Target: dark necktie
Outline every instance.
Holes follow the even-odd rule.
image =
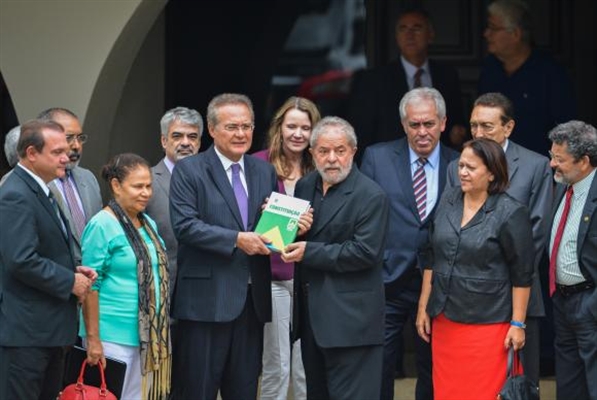
[[[80,206],[72,183],[70,178],[71,174],[69,170],[65,175],[65,177],[61,179],[66,200],[68,206],[72,217],[74,227],[76,231],[77,237],[80,238],[86,223],[85,216],[83,211]]]
[[[414,174],[413,179],[413,184],[414,192],[418,213],[422,222],[426,215],[426,207],[427,203],[426,201],[427,187],[425,171],[424,167],[427,162],[426,158],[420,158],[416,161],[418,166]]]
[[[51,190],[48,194],[48,198],[57,217],[60,222],[60,226],[62,231],[66,238],[67,232],[64,220],[63,220],[59,207],[55,198]]]
[[[554,240],[552,249],[551,254],[549,268],[549,290],[550,296],[553,296],[556,286],[556,270],[557,258],[560,242],[561,242],[570,209],[572,196],[573,196],[573,187],[569,186],[566,192],[564,208],[560,219]]]
[[[425,71],[421,68],[417,70],[414,76],[414,83],[413,88],[418,88],[422,86],[421,77],[422,75]]]
[[[241,216],[243,223],[245,229],[247,229],[248,213],[248,199],[247,194],[242,184],[240,176],[240,164],[236,163],[231,165],[232,173],[232,185],[234,192]]]

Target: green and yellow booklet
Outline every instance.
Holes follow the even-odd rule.
[[[272,250],[278,252],[282,252],[284,248],[295,240],[298,230],[298,221],[301,214],[309,210],[310,204],[308,201],[275,192],[272,192],[255,229],[255,232],[269,239],[272,243],[267,246]]]

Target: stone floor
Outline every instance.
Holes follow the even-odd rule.
[[[414,400],[415,396],[414,397],[415,390],[416,378],[403,378],[401,379],[396,379],[394,387],[394,400]],[[555,382],[554,378],[543,378],[540,382],[540,390],[541,400],[556,400],[555,391]]]

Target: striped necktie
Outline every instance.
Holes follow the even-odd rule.
[[[71,214],[74,227],[78,238],[80,238],[86,223],[84,212],[79,204],[75,191],[75,189],[71,181],[71,172],[67,171],[64,178],[61,179],[63,187],[66,202]]]
[[[426,199],[427,191],[427,185],[425,171],[425,165],[428,161],[424,158],[420,158],[416,161],[417,163],[417,168],[414,174],[413,179],[413,186],[416,203],[419,216],[422,222],[426,216],[426,209],[427,203]]]

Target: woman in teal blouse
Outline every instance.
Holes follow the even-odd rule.
[[[105,355],[126,361],[127,369],[121,398],[141,399],[165,397],[169,390],[171,355],[168,314],[168,266],[163,242],[157,234],[155,222],[143,213],[152,193],[150,168],[148,162],[136,155],[128,153],[116,156],[102,169],[102,176],[110,187],[113,198],[106,207],[90,220],[83,233],[82,240],[83,264],[97,270],[98,278],[83,305],[83,320],[79,333],[86,341],[89,363],[94,364],[100,362],[105,366]]]

